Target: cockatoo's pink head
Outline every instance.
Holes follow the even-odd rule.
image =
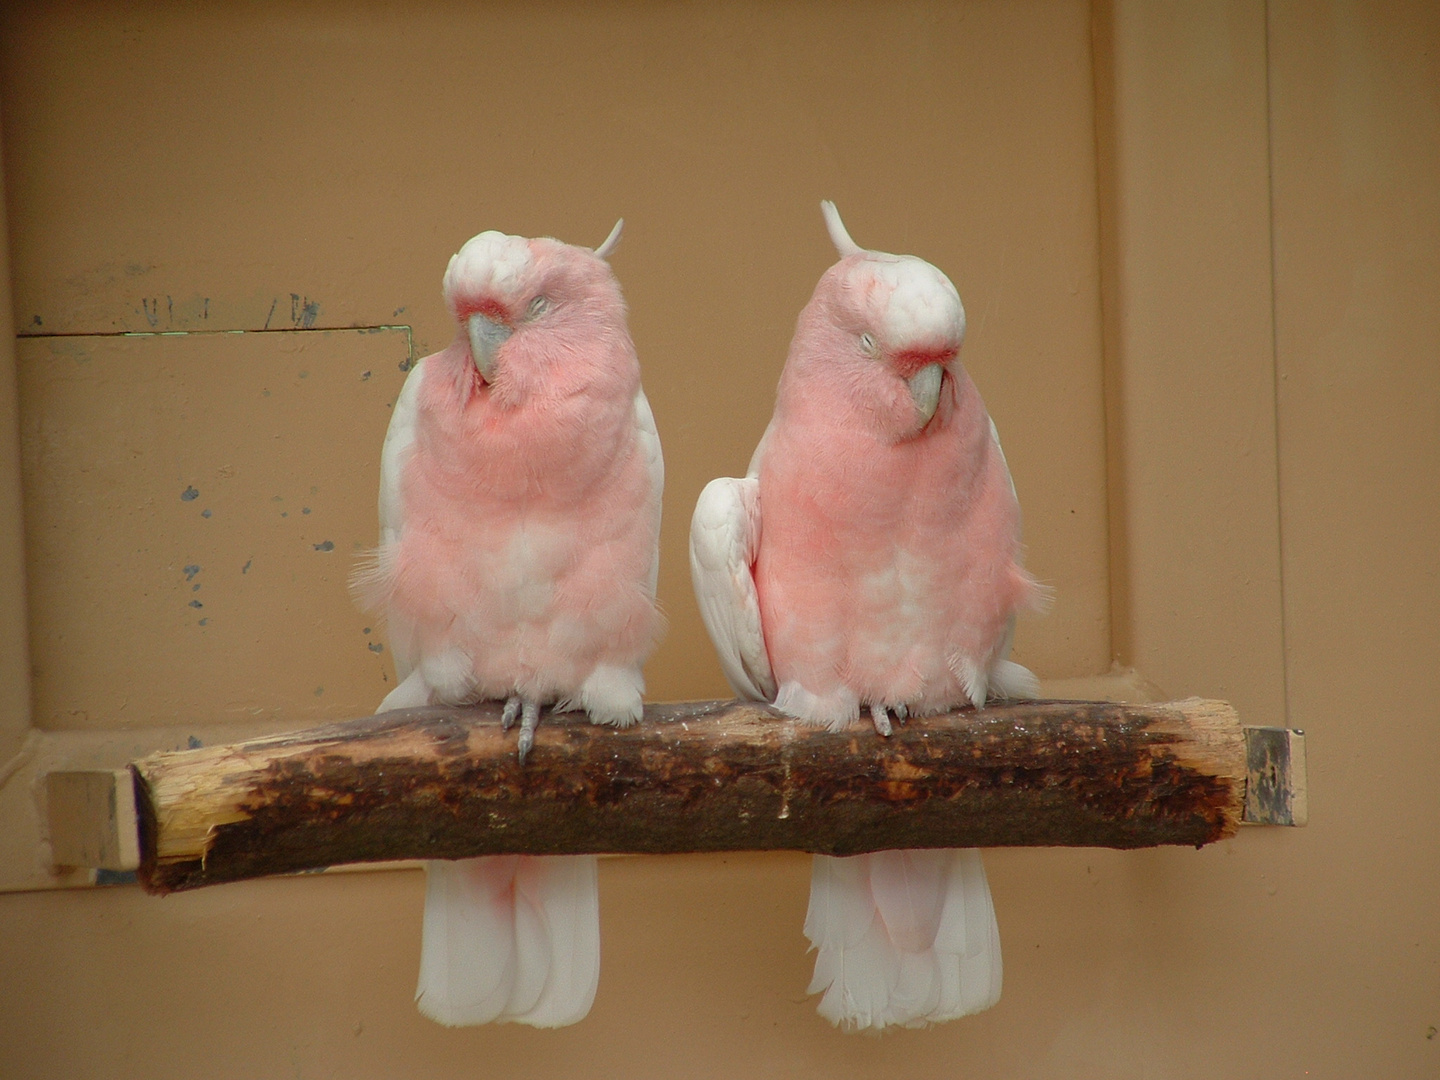
[[[592,368],[618,350],[633,359],[621,290],[606,260],[618,243],[623,219],[597,250],[568,245],[551,238],[525,238],[488,230],[468,240],[449,262],[443,281],[444,294],[479,378],[513,404],[541,384],[563,389],[596,374]]]
[[[954,371],[966,324],[964,309],[955,286],[938,268],[916,257],[863,250],[852,241],[832,202],[821,203],[831,237],[842,259],[822,276],[796,336],[819,335],[824,347],[794,356],[806,368],[823,360],[828,378],[845,384],[848,393],[864,403],[890,436],[904,438],[923,431],[937,411],[947,373]]]

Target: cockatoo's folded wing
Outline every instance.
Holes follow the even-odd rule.
[[[421,360],[413,366],[394,404],[381,453],[381,474],[378,503],[379,519],[379,546],[361,555],[351,575],[350,588],[360,607],[376,614],[388,613],[393,577],[393,559],[405,528],[405,507],[402,492],[402,477],[415,442],[421,386],[425,377],[425,361]],[[403,684],[417,664],[413,653],[411,628],[405,620],[387,614],[391,652],[399,681]],[[410,700],[391,702],[388,698],[382,709],[409,706]]]
[[[634,404],[637,442],[643,455],[651,482],[649,510],[654,522],[654,533],[657,538],[660,532],[661,506],[664,483],[664,467],[660,441],[652,411],[643,389],[637,389]],[[650,595],[654,596],[657,588],[659,564],[659,547],[657,542],[654,552],[648,580]]]
[[[776,687],[764,640],[759,603],[752,570],[761,530],[758,479],[716,478],[703,489],[693,514],[690,537],[690,558],[693,584],[702,618],[720,658],[727,681],[739,697],[752,700],[773,701]]]
[[[401,492],[401,479],[405,462],[415,441],[420,388],[424,378],[424,360],[416,363],[409,374],[394,405],[382,448],[379,505],[380,537],[382,545],[399,542],[404,525],[404,508]]]

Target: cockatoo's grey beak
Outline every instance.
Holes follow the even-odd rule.
[[[938,406],[944,371],[944,366],[939,363],[931,363],[922,368],[907,380],[909,391],[917,410],[922,418],[922,426],[929,423]]]
[[[512,333],[511,328],[478,313],[468,317],[467,327],[473,362],[485,382],[492,382],[496,366],[495,354],[500,346]]]

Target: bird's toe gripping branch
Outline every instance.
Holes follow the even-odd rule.
[[[876,732],[883,737],[891,736],[893,729],[886,707],[882,704],[877,703],[871,705],[871,716]]]
[[[523,765],[530,750],[533,746],[536,729],[538,725],[540,707],[538,703],[524,701],[519,695],[512,695],[505,702],[501,716],[501,725],[503,730],[508,732],[515,724],[518,715],[520,722],[520,730],[518,740],[518,755],[520,764]]]
[[[518,750],[519,761],[522,766],[534,742],[535,733],[539,720],[540,707],[538,703],[527,701],[522,704],[520,730],[518,741]]]
[[[519,695],[509,697],[504,704],[501,720],[502,730],[507,731],[515,724],[516,719],[520,712],[522,703]]]

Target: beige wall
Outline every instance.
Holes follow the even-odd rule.
[[[1140,1077],[1420,1075],[1437,1069],[1440,1002],[1433,739],[1440,573],[1440,19],[1432,5],[1105,2],[680,6],[671,3],[373,7],[30,6],[0,22],[0,100],[18,374],[19,457],[0,445],[0,594],[7,693],[0,707],[0,887],[0,945],[1,1076],[912,1076]],[[1051,615],[1023,623],[1016,651],[1057,687],[1092,687],[1118,661],[1170,693],[1228,696],[1249,722],[1301,726],[1310,734],[1312,823],[1306,830],[1252,830],[1205,851],[996,851],[987,857],[1008,959],[1005,999],[982,1017],[880,1039],[839,1036],[814,1015],[801,933],[808,867],[794,855],[616,859],[602,865],[605,965],[594,1013],[563,1032],[438,1029],[412,1009],[422,881],[413,870],[280,879],[153,899],[132,887],[55,890],[33,784],[56,761],[119,761],[140,749],[369,711],[391,673],[343,590],[350,557],[372,534],[376,451],[403,362],[449,340],[437,283],[448,254],[482,227],[596,243],[623,213],[627,240],[615,260],[668,460],[662,595],[673,629],[647,673],[656,700],[724,693],[687,589],[683,524],[704,480],[741,469],[765,421],[794,316],[830,260],[815,201],[835,197],[860,243],[924,255],[952,274],[971,315],[965,359],[1000,426],[1025,510],[1031,567],[1060,594]],[[5,475],[24,478],[24,559],[4,556],[19,520]]]

